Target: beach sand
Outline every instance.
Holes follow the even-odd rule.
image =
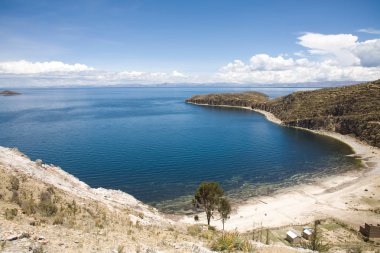
[[[243,232],[258,228],[272,228],[293,225],[300,225],[309,223],[317,219],[332,218],[343,222],[351,226],[352,228],[357,229],[366,222],[376,224],[380,223],[380,214],[373,211],[378,208],[380,210],[380,149],[368,145],[352,137],[342,135],[337,133],[324,131],[317,131],[301,128],[318,134],[326,135],[339,140],[351,146],[358,159],[362,159],[363,165],[363,169],[356,171],[352,171],[337,175],[325,177],[313,183],[297,185],[280,190],[271,195],[255,197],[233,207],[233,211],[229,219],[224,226],[226,230],[236,230]],[[261,110],[253,110],[262,114],[269,120],[277,124],[281,124],[281,120],[277,119],[274,115],[268,112]],[[215,214],[215,218],[211,221],[211,225],[222,228],[222,223],[218,218],[218,214]],[[187,223],[195,223],[193,216],[185,216],[180,221]],[[204,214],[200,212],[199,216],[201,224],[206,221]],[[250,107],[241,107],[240,108],[252,110]]]

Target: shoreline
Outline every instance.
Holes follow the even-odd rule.
[[[313,132],[311,133],[327,136],[336,139],[342,142],[351,147],[357,157],[362,159],[365,158],[366,154],[370,154],[373,152],[380,152],[380,149],[369,145],[353,137],[344,135],[334,132],[322,130],[315,130],[299,127],[292,127],[306,131]],[[256,112],[263,115],[269,121],[276,124],[286,127],[290,127],[282,124],[284,123],[273,114],[269,112],[262,110],[258,109],[254,109],[250,107],[239,106],[221,105],[199,104],[191,102],[185,102],[187,103],[200,106],[218,107],[235,108],[249,110]]]
[[[281,189],[272,194],[254,197],[247,200],[234,207],[230,218],[225,225],[226,230],[237,230],[243,233],[256,228],[272,228],[286,226],[307,224],[317,219],[333,218],[347,223],[356,229],[365,222],[377,224],[380,219],[380,214],[370,211],[380,207],[380,149],[373,147],[358,140],[353,137],[342,135],[338,133],[320,130],[313,130],[299,127],[295,127],[312,133],[332,137],[350,146],[354,153],[353,155],[362,161],[364,169],[358,172],[350,172],[323,177],[313,183],[303,183]],[[269,112],[242,106],[198,104],[187,102],[191,104],[204,106],[237,108],[255,111],[265,116],[267,120],[283,126],[282,121]],[[185,216],[180,219],[181,222],[195,224],[193,217]],[[214,218],[212,225],[221,228],[221,222]],[[204,215],[199,213],[200,221],[204,220]]]

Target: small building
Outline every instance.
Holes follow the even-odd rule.
[[[310,239],[314,232],[314,230],[313,229],[308,227],[305,227],[303,228],[302,237],[308,240]]]
[[[299,243],[301,239],[301,238],[297,233],[297,232],[290,230],[289,230],[286,235],[286,240],[291,243]]]
[[[365,236],[369,238],[380,238],[380,224],[374,225],[365,223],[364,227],[362,226],[361,225],[359,231]]]

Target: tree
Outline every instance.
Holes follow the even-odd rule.
[[[213,218],[213,213],[215,209],[218,206],[220,198],[224,195],[224,191],[217,182],[202,182],[196,191],[194,196],[193,203],[196,208],[202,207],[206,214],[207,220],[208,225],[210,225],[210,220],[212,216]]]
[[[220,215],[222,221],[223,227],[223,231],[224,229],[224,225],[226,220],[230,218],[230,216],[229,216],[231,212],[231,206],[229,200],[226,198],[220,198],[219,202],[218,211]]]

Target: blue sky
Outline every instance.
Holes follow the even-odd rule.
[[[21,71],[17,67],[28,68],[28,64],[58,62],[68,65],[79,64],[87,66],[86,77],[91,71],[105,75],[104,82],[108,82],[112,74],[125,72],[127,77],[134,77],[140,73],[181,73],[175,81],[188,82],[255,82],[257,75],[248,74],[246,69],[228,69],[228,78],[215,77],[222,68],[239,60],[252,69],[250,60],[252,56],[264,54],[278,60],[279,55],[285,60],[303,58],[316,63],[326,61],[328,55],[335,55],[336,51],[315,53],[315,43],[305,47],[299,38],[306,34],[335,35],[350,35],[358,37],[347,47],[356,47],[354,43],[376,40],[365,53],[379,55],[380,21],[380,1],[298,1],[294,0],[284,1],[213,0],[193,1],[145,1],[141,0],[119,1],[38,1],[0,0],[0,63],[15,64],[23,59],[27,64],[15,66],[16,72],[0,66],[0,75],[11,75],[15,79],[26,74],[32,79],[43,74],[37,71]],[[275,80],[277,73],[271,73],[275,70],[285,71],[281,69],[264,69],[273,77],[261,79],[269,81]],[[74,72],[64,66],[61,71],[48,71],[43,73],[60,72]],[[245,71],[246,76],[242,78],[230,77]],[[357,54],[355,49],[355,57],[362,61],[364,52]],[[363,77],[373,78],[374,69],[370,74],[366,73]],[[150,82],[155,82],[154,75],[148,78]],[[361,66],[360,62],[354,62],[351,66]],[[182,81],[179,77],[183,74],[187,79]],[[118,82],[129,82],[125,77]],[[157,83],[167,79],[157,78]],[[75,77],[80,78],[77,70]],[[357,76],[350,76],[347,80]]]

